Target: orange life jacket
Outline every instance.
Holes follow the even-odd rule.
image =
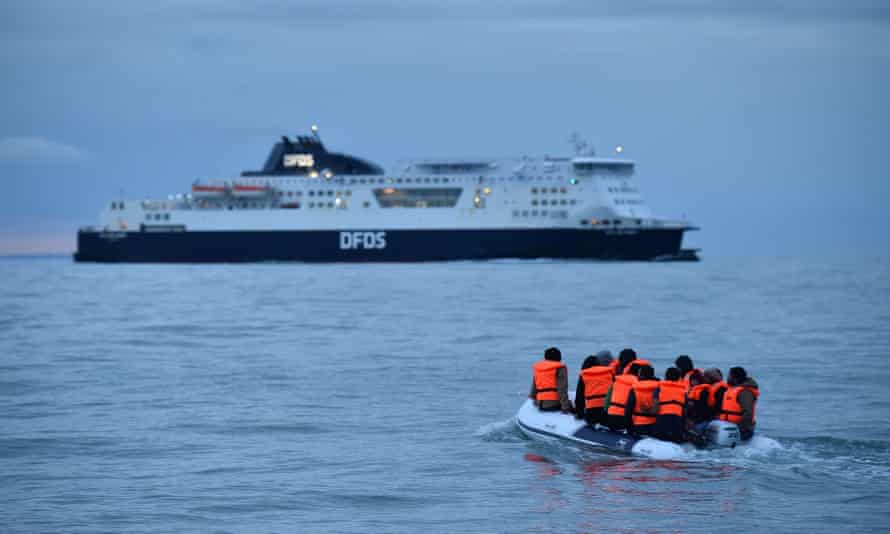
[[[625,415],[625,409],[629,394],[634,383],[638,381],[637,377],[630,375],[621,375],[615,378],[612,388],[610,399],[610,403],[607,414],[622,417]]]
[[[613,373],[613,374],[617,372],[618,364],[619,366],[619,361],[617,360],[612,360],[608,365],[608,366]]]
[[[601,366],[594,366],[581,370],[579,379],[583,380],[585,399],[585,408],[589,409],[594,408],[601,408],[604,406],[605,398],[607,392],[612,383],[613,377],[613,372],[609,367]],[[580,400],[576,398],[576,403]]]
[[[533,377],[535,385],[536,397],[536,401],[551,400],[560,400],[557,388],[557,379],[558,369],[566,367],[562,362],[546,360],[537,361],[533,366]]]
[[[655,380],[644,380],[636,382],[632,387],[635,395],[635,402],[632,417],[632,422],[634,426],[642,426],[654,424],[656,421],[654,393],[655,389],[659,386],[659,381]]]
[[[701,400],[702,395],[710,392],[710,384],[698,384],[698,385],[691,387],[687,395],[687,402],[691,405],[697,401]]]
[[[622,374],[629,374],[631,369],[634,365],[641,366],[647,365],[651,366],[650,361],[642,359],[638,359],[630,362],[624,367]]]
[[[660,381],[659,386],[658,415],[671,415],[682,416],[684,409],[686,398],[686,385],[681,381]]]
[[[728,384],[724,381],[721,381],[716,383],[708,385],[709,391],[708,406],[713,410],[719,409],[720,406],[717,405],[717,401],[720,396],[721,391],[725,392],[729,388]]]
[[[686,385],[688,391],[691,387],[690,384],[690,380],[693,374],[697,372],[701,373],[701,369],[695,368],[688,372],[684,375],[682,380]]]
[[[724,394],[719,416],[720,420],[726,421],[737,424],[741,422],[744,414],[741,406],[738,401],[738,395],[743,391],[750,391],[754,397],[754,402],[752,408],[752,423],[756,423],[756,405],[759,394],[758,388],[749,386],[735,386],[729,388]]]

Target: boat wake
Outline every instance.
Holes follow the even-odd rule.
[[[879,481],[890,482],[890,442],[853,440],[831,437],[790,437],[782,436],[775,438],[757,434],[752,440],[732,448],[710,449],[697,449],[685,446],[682,453],[669,459],[673,462],[700,464],[718,464],[742,468],[755,468],[767,466],[778,471],[831,473],[840,474],[850,480],[863,478]],[[482,425],[474,432],[474,436],[484,441],[494,443],[526,443],[530,454],[537,458],[543,458],[550,462],[570,464],[587,465],[593,462],[613,462],[618,459],[634,462],[654,462],[653,458],[635,457],[603,449],[597,449],[559,439],[532,439],[523,434],[519,428],[515,417]]]

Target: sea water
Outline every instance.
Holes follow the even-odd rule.
[[[0,530],[7,532],[179,531],[220,532],[545,532],[879,531],[890,527],[890,269],[886,260],[709,259],[697,264],[496,261],[397,265],[92,265],[52,259],[0,259]],[[752,444],[731,451],[697,452],[677,461],[651,461],[526,439],[511,419],[529,391],[531,365],[549,345],[561,348],[573,386],[582,358],[599,350],[633,347],[662,373],[678,354],[690,354],[699,367],[743,365],[760,384],[757,436]]]

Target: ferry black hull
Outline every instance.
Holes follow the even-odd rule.
[[[78,234],[78,247],[73,260],[81,262],[210,263],[275,262],[410,262],[495,259],[500,258],[535,259],[539,258],[649,261],[668,260],[694,261],[698,259],[693,251],[680,249],[684,229],[636,229],[614,230],[574,229],[500,229],[496,230],[447,230],[267,231],[168,231],[112,232],[81,230]]]

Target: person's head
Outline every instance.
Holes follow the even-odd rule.
[[[637,358],[637,356],[634,350],[630,348],[625,348],[620,352],[619,357],[619,367],[623,368],[627,366],[629,363]]]
[[[643,364],[645,365],[639,365],[637,371],[637,376],[642,380],[654,380],[654,369],[652,366]]]
[[[681,371],[676,367],[669,367],[665,372],[665,381],[679,381],[681,377]]]
[[[717,383],[723,380],[723,376],[721,371],[716,368],[706,368],[703,373],[705,383],[712,384]]]
[[[608,350],[600,350],[596,355],[599,365],[603,366],[607,366],[611,364],[613,360],[612,352]]]
[[[683,375],[693,370],[694,366],[691,358],[687,355],[681,355],[676,358],[675,363],[676,366],[680,371]]]
[[[689,380],[690,386],[695,386],[706,383],[703,374],[700,370],[696,369],[690,374]]]
[[[549,347],[551,348],[546,349],[544,355],[545,360],[554,361],[558,362],[561,361],[561,353],[558,348],[553,347]]]
[[[746,370],[742,367],[733,367],[729,369],[728,380],[728,384],[733,385],[737,385],[741,384],[745,382],[747,378],[747,374]]]
[[[586,369],[592,367],[600,365],[598,358],[594,355],[590,355],[584,359],[582,366],[582,369]]]

